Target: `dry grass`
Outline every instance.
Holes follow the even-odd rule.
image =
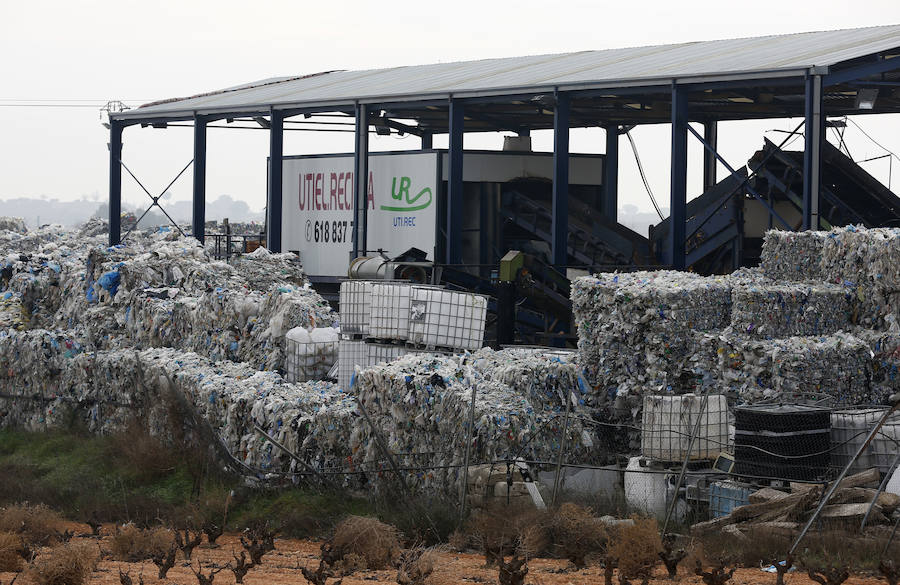
[[[338,525],[331,540],[331,554],[335,561],[342,561],[347,555],[354,554],[365,559],[366,567],[371,570],[380,570],[389,567],[400,552],[400,547],[397,530],[393,527],[374,518],[355,516],[349,516]]]
[[[40,585],[84,585],[92,571],[96,569],[100,553],[96,547],[88,543],[68,543],[47,550],[38,556],[28,571],[31,580]]]
[[[142,530],[132,524],[128,524],[118,529],[115,535],[111,538],[110,549],[113,559],[121,561],[134,562],[150,559],[156,556],[165,555],[171,548],[174,542],[173,532],[161,527],[150,529]]]
[[[26,544],[30,546],[45,546],[58,542],[64,521],[60,515],[51,509],[43,505],[30,505],[26,503],[13,505],[0,509],[0,532],[8,532],[20,535]]]
[[[434,549],[420,546],[415,546],[404,551],[400,554],[396,579],[397,585],[423,585],[428,577],[432,574],[437,560],[437,556]]]
[[[480,510],[471,516],[465,528],[471,541],[483,551],[487,565],[491,566],[499,562],[502,557],[517,553],[526,558],[538,556],[547,550],[550,540],[548,529],[548,515],[529,506],[516,506],[497,505]],[[457,547],[463,541],[457,536]]]
[[[564,503],[555,512],[551,512],[549,520],[550,536],[559,553],[579,568],[586,566],[587,556],[603,551],[606,545],[608,535],[605,527],[593,514],[591,509],[572,503]]]
[[[0,572],[16,572],[20,570],[22,565],[23,560],[19,553],[21,546],[21,541],[19,536],[10,532],[0,532]]]
[[[635,517],[632,524],[620,524],[611,538],[609,546],[609,555],[616,559],[621,582],[624,576],[624,582],[633,578],[640,578],[646,581],[659,561],[659,554],[662,550],[662,544],[659,536],[657,522],[652,519]]]

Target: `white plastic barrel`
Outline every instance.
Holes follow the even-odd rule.
[[[645,467],[647,460],[641,457],[631,457],[628,462],[624,476],[624,489],[626,502],[630,510],[660,519],[665,518],[667,502],[667,473]]]

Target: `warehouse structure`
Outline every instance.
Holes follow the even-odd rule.
[[[248,119],[270,128],[267,218],[267,247],[278,252],[282,245],[283,175],[283,131],[290,118],[336,112],[355,119],[352,252],[355,257],[367,251],[367,207],[365,202],[369,127],[390,128],[421,137],[422,149],[431,149],[433,134],[449,134],[446,197],[439,220],[446,239],[439,259],[450,266],[463,263],[463,133],[509,131],[525,136],[537,129],[553,129],[551,261],[561,272],[571,263],[569,233],[569,129],[575,127],[604,127],[607,135],[600,211],[614,222],[617,214],[618,138],[623,130],[641,124],[671,123],[670,227],[663,262],[681,270],[686,266],[687,145],[691,135],[704,145],[704,188],[717,184],[716,161],[730,170],[738,188],[748,181],[716,152],[717,121],[802,117],[805,143],[803,158],[802,229],[819,228],[823,193],[822,176],[825,123],[830,116],[900,112],[900,25],[881,27],[488,60],[359,71],[333,71],[299,77],[274,78],[192,97],[167,100],[110,115],[110,244],[120,242],[122,130],[133,125],[163,127],[170,122],[191,121],[194,127],[193,236],[204,239],[207,126],[218,120]],[[764,198],[751,190],[776,223],[792,228]],[[703,124],[703,133],[693,130],[690,123]]]

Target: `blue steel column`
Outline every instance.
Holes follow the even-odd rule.
[[[273,252],[282,252],[283,185],[283,126],[284,116],[283,112],[272,109],[270,115],[270,123],[269,136],[270,142],[268,186],[266,247]]]
[[[433,148],[433,136],[432,132],[424,132],[421,137],[421,150],[428,150]]]
[[[717,161],[715,153],[708,149],[704,149],[703,180],[704,192],[717,184]],[[717,149],[717,121],[708,121],[703,124],[705,142],[712,147],[713,151]]]
[[[192,216],[192,235],[202,243],[205,238],[205,215],[206,169],[207,117],[195,115],[194,120],[194,132],[193,193]]]
[[[110,119],[109,166],[109,245],[113,246],[121,243],[121,195],[122,191],[121,170],[122,134],[124,128],[123,123]]]
[[[802,205],[802,226],[804,230],[815,230],[819,228],[819,211],[821,176],[821,150],[824,131],[823,98],[823,90],[822,77],[818,75],[808,76],[806,81],[805,104],[805,122],[804,181]]]
[[[603,202],[603,214],[613,222],[617,222],[618,178],[619,154],[619,138],[618,125],[615,124],[605,127],[606,137],[606,153],[604,161],[603,178],[604,197]]]
[[[354,182],[354,203],[353,220],[354,226],[352,244],[353,259],[365,254],[367,246],[368,162],[368,107],[363,104],[357,104],[355,110]]]
[[[554,114],[553,184],[552,197],[552,232],[551,240],[552,262],[556,269],[564,274],[568,263],[568,213],[569,179],[569,125],[570,99],[567,93],[557,93]]]
[[[451,98],[449,108],[449,152],[447,202],[447,225],[446,260],[447,264],[462,264],[462,231],[463,197],[463,146],[464,124],[464,104],[460,101]]]
[[[685,249],[686,225],[687,160],[688,108],[688,98],[686,90],[675,85],[672,90],[671,160],[670,195],[670,236],[669,246],[671,250],[671,262],[674,269],[683,270],[686,266],[686,253]]]

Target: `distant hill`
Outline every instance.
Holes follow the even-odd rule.
[[[83,199],[72,201],[61,201],[57,199],[25,198],[0,199],[0,216],[22,217],[30,228],[42,224],[57,223],[68,226],[79,224],[94,216],[107,217],[107,203]],[[263,211],[252,211],[244,201],[235,200],[230,195],[223,195],[207,203],[206,220],[220,220],[227,217],[232,222],[262,221],[264,217]],[[164,209],[178,222],[190,223],[191,218],[191,202],[187,201],[163,202]],[[167,224],[168,220],[155,208],[141,223],[142,227]],[[147,207],[123,204],[123,211],[134,211],[139,217]]]

